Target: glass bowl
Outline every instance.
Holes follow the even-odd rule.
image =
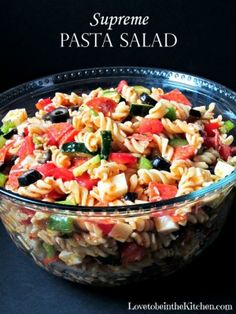
[[[214,241],[221,230],[233,201],[236,173],[235,171],[220,181],[190,194],[165,201],[138,205],[109,207],[76,207],[37,201],[25,198],[4,189],[0,188],[0,214],[3,223],[16,245],[31,256],[37,264],[49,272],[75,282],[86,284],[102,286],[112,286],[156,278],[162,275],[169,275],[188,263]],[[41,98],[46,98],[58,91],[63,92],[87,92],[98,87],[106,88],[116,86],[120,80],[124,79],[128,81],[130,85],[138,85],[162,87],[166,92],[176,87],[185,93],[195,106],[207,105],[211,102],[216,102],[218,113],[223,114],[224,118],[232,120],[236,124],[236,94],[225,87],[211,81],[187,74],[160,69],[132,67],[111,67],[107,68],[96,68],[72,71],[53,75],[26,83],[11,89],[0,95],[0,116],[5,115],[9,109],[25,107],[29,115],[34,115],[34,104]],[[169,213],[172,208],[188,212],[185,219],[176,225]],[[47,226],[52,220],[57,224],[61,224],[65,231],[48,230]],[[123,230],[123,239],[119,238],[118,232],[109,232],[115,226]],[[162,228],[162,221],[169,221],[168,231]]]

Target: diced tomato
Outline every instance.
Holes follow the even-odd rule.
[[[55,109],[56,109],[55,105],[51,103],[47,105],[42,109],[48,113],[54,110]]]
[[[115,222],[113,220],[109,219],[87,219],[89,220],[85,220],[85,222],[93,223],[97,225],[102,231],[104,235],[105,235],[109,234],[115,225]],[[99,205],[102,206],[104,205]]]
[[[209,135],[210,137],[215,135],[214,130],[219,129],[219,123],[217,122],[212,122],[214,123],[209,123],[205,124],[204,129],[207,133],[208,137]]]
[[[175,197],[177,192],[177,187],[174,185],[163,184],[155,182],[150,182],[149,185],[148,189],[149,193],[149,199],[151,202],[168,199]]]
[[[121,80],[118,85],[116,89],[118,92],[118,93],[122,93],[122,90],[124,86],[128,86],[128,84],[126,80]]]
[[[60,140],[59,144],[61,145],[65,143],[72,142],[74,141],[74,137],[80,132],[74,129],[72,130],[71,130],[65,134],[63,136]]]
[[[28,217],[28,218],[20,221],[21,224],[26,225],[30,225],[31,223],[31,217]]]
[[[172,218],[175,223],[177,223],[181,221],[186,220],[187,216],[186,214],[182,215],[175,214],[175,209],[170,209],[166,210],[156,211],[151,214],[151,217],[161,217],[168,216]]]
[[[231,156],[235,156],[236,154],[236,147],[231,147]]]
[[[53,170],[57,169],[56,165],[54,163],[50,162],[43,164],[36,167],[35,169],[41,173],[44,177],[50,176],[50,175],[52,171]]]
[[[191,102],[188,99],[180,90],[176,89],[173,90],[169,92],[164,94],[165,95],[160,95],[160,98],[165,99],[171,101],[175,101],[179,103],[181,103],[185,105],[192,106]]]
[[[0,149],[0,164],[1,166],[4,162],[7,156],[8,151],[10,148],[14,143],[15,142],[13,142],[9,144],[4,146],[4,147]]]
[[[185,145],[183,146],[178,146],[174,148],[173,160],[180,159],[188,159],[192,158],[195,154],[195,148],[193,146],[189,145]]]
[[[28,127],[25,127],[23,131],[24,135],[24,136],[28,136],[29,134],[29,132]]]
[[[147,141],[149,142],[153,140],[153,134],[149,133],[142,134],[138,133],[135,133],[128,137],[129,138],[134,138],[135,140],[142,141]]]
[[[109,161],[112,161],[121,164],[125,164],[132,165],[137,164],[137,158],[130,153],[111,153],[109,156]]]
[[[62,194],[58,193],[58,192],[54,190],[45,195],[45,198],[50,198],[54,200],[57,200],[61,198],[62,196]]]
[[[131,243],[125,243],[123,247],[122,246],[121,256],[121,260],[123,265],[127,265],[134,262],[141,261],[144,257],[146,255],[146,251],[145,248],[133,242],[129,242]]]
[[[33,240],[38,238],[37,233],[29,233],[29,239]]]
[[[54,177],[56,179],[62,179],[62,181],[69,181],[75,179],[73,174],[72,171],[65,168],[60,168],[55,166],[55,164],[51,163],[47,163],[36,167],[35,169],[41,173],[44,177],[50,176]]]
[[[203,136],[204,140],[204,145],[208,148],[212,147],[216,149],[217,150],[219,149],[220,143],[220,137],[219,130],[215,129],[214,131],[213,129],[214,135],[215,136],[211,137],[205,135]]]
[[[94,98],[87,102],[86,105],[92,108],[96,111],[98,112],[102,112],[105,116],[110,116],[110,114],[114,112],[117,105],[117,103],[113,100],[109,98],[105,97],[96,97],[98,98]]]
[[[44,98],[46,99],[42,99],[38,101],[39,102],[35,104],[37,105],[35,105],[38,110],[40,110],[44,109],[45,106],[52,103],[51,99],[49,98]]]
[[[63,136],[73,130],[73,128],[72,124],[65,122],[60,122],[62,123],[57,123],[53,124],[48,127],[46,132],[49,139],[50,143],[48,142],[49,145],[53,145],[51,142],[59,143]]]
[[[221,144],[219,148],[219,153],[222,159],[226,161],[227,161],[228,157],[232,156],[231,155],[231,147],[227,145]]]
[[[52,135],[48,132],[46,132],[45,136],[44,134],[44,139],[45,137],[47,141],[47,145],[50,146],[58,146],[58,143]]]
[[[20,211],[21,212],[27,215],[28,217],[25,219],[21,220],[21,224],[26,225],[27,225],[31,224],[31,220],[32,218],[35,214],[36,213],[32,210],[25,208],[21,208]]]
[[[31,210],[27,208],[23,208],[25,207],[21,208],[20,207],[19,211],[31,217],[31,218],[35,215],[35,211]]]
[[[171,217],[175,223],[178,223],[187,219],[187,214],[183,214],[185,215],[175,215],[171,216]]]
[[[20,158],[22,160],[27,156],[32,155],[35,148],[34,145],[32,137],[33,136],[29,136],[29,135],[25,137],[23,143],[17,153],[17,154]]]
[[[62,179],[62,181],[67,181],[74,180],[75,178],[72,172],[72,171],[69,170],[65,168],[56,168],[51,171],[49,175],[52,176],[56,179]]]
[[[116,224],[102,223],[98,223],[98,227],[102,230],[103,234],[105,235],[109,234],[115,225]]]
[[[13,165],[11,169],[9,174],[7,183],[14,188],[18,188],[19,187],[18,178],[24,171],[25,173],[25,170],[22,170],[22,166],[18,163],[18,164]]]
[[[58,256],[54,256],[56,257],[48,258],[47,257],[42,260],[42,263],[46,266],[51,263],[56,262],[59,260]]]
[[[164,128],[160,120],[158,119],[153,119],[145,118],[143,119],[142,120],[139,129],[139,131],[141,134],[146,133],[157,134],[161,133],[164,129]]]
[[[91,179],[88,173],[86,172],[80,176],[75,178],[78,183],[83,186],[89,190],[90,190],[95,186],[96,186],[99,180],[100,179]]]

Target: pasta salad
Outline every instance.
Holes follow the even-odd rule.
[[[131,86],[123,79],[117,87],[106,89],[98,88],[87,94],[83,93],[79,95],[73,92],[69,94],[57,92],[53,98],[40,99],[35,105],[37,110],[34,117],[29,117],[25,109],[10,110],[2,120],[0,140],[0,186],[26,197],[55,203],[79,206],[104,206],[129,205],[164,200],[187,194],[214,183],[234,171],[236,149],[232,144],[234,139],[230,132],[234,127],[232,120],[224,121],[221,115],[215,116],[215,103],[210,103],[208,107],[193,103],[180,91],[176,89],[166,92],[157,87],[149,89],[143,86]]]

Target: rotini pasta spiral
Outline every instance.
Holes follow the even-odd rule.
[[[169,172],[165,171],[162,171],[154,169],[147,170],[145,169],[141,169],[139,170],[138,171],[138,175],[140,184],[147,184],[150,182],[160,182],[166,184],[174,184],[175,182],[174,176]]]
[[[41,199],[42,198],[47,194],[53,190],[55,185],[55,180],[54,182],[53,178],[48,177],[43,180],[38,180],[36,183],[28,185],[29,186],[23,187],[19,187],[18,189],[18,193],[23,196],[37,199]]]
[[[138,245],[143,246],[146,248],[150,248],[152,250],[150,251],[155,251],[159,249],[160,249],[161,245],[157,235],[155,233],[151,233],[147,232],[143,231],[145,232],[133,232],[130,237],[135,240],[135,241]]]
[[[206,108],[206,106],[195,107],[194,109],[200,111],[201,113],[201,119],[204,120],[209,120],[213,119],[214,115],[215,105],[215,103],[210,103],[208,108]]]
[[[204,141],[200,134],[197,132],[193,134],[186,133],[186,140],[188,141],[189,145],[193,146],[197,151],[200,147],[201,148],[203,141]]]
[[[50,149],[52,153],[52,157],[51,157],[54,164],[60,168],[69,168],[71,164],[70,157],[67,155],[61,152],[62,151],[55,146],[51,146]]]
[[[139,141],[134,138],[128,139],[129,138],[125,138],[123,143],[124,145],[130,152],[139,154],[148,155],[150,153],[150,149],[148,148],[149,144],[149,142],[147,141]]]
[[[130,106],[128,105],[123,101],[119,103],[116,108],[114,113],[112,113],[111,118],[116,121],[121,121],[129,115],[130,110]]]
[[[64,93],[61,93],[57,92],[52,100],[53,103],[56,107],[65,106],[81,105],[83,101],[82,99],[83,98],[77,95],[77,94],[73,92],[69,95]]]
[[[117,140],[118,141],[123,142],[126,136],[126,134],[120,128],[118,123],[114,122],[111,118],[107,117],[106,118],[102,112],[99,112],[98,116],[92,116],[92,120],[96,127],[97,127],[101,130],[111,131],[112,133],[113,138]]]
[[[154,220],[151,220],[149,216],[145,216],[147,217],[142,217],[130,218],[126,220],[132,227],[134,231],[135,230],[139,232],[143,232],[143,231],[147,232],[148,231],[153,231],[155,229],[155,225],[153,221]]]
[[[84,143],[87,149],[92,152],[97,151],[100,145],[101,141],[100,135],[98,132],[94,132],[82,131],[77,135],[75,136],[75,140],[76,142],[80,142]]]
[[[102,160],[100,166],[96,167],[98,168],[89,169],[88,172],[90,174],[91,178],[97,179],[98,178],[104,181],[108,179],[110,177],[112,177],[120,173],[120,172],[124,172],[127,168],[125,165],[119,164],[115,162],[107,162],[106,160]]]
[[[172,146],[168,145],[169,140],[163,136],[157,135],[156,134],[152,136],[154,141],[157,145],[158,149],[161,154],[161,156],[167,160],[171,160],[174,152],[174,148]]]
[[[160,119],[164,117],[168,110],[167,108],[168,108],[166,104],[166,102],[170,103],[169,102],[164,100],[160,100],[154,107],[149,110],[149,114],[145,117],[155,119]]]
[[[220,136],[220,140],[222,144],[227,145],[231,145],[234,141],[234,137],[231,135],[227,136],[227,134],[223,134],[221,135]]]
[[[138,94],[136,93],[134,88],[130,86],[126,85],[124,85],[122,89],[122,97],[124,97],[125,98],[127,102],[132,103],[137,103],[139,99]]]
[[[173,122],[166,118],[162,118],[161,121],[165,130],[169,133],[172,134],[184,133],[191,134],[195,134],[196,130],[197,131],[196,127],[192,124],[188,123],[184,121],[178,120],[178,119],[174,121]]]
[[[212,182],[212,178],[210,172],[206,170],[204,170],[200,168],[190,167],[192,168],[187,169],[183,175],[182,176],[179,182],[177,196],[178,196],[190,193],[201,188],[206,184]]]
[[[218,157],[219,159],[219,152],[212,148],[209,148],[201,154],[194,157],[194,161],[197,162],[204,162],[210,165],[215,163],[217,159]]]

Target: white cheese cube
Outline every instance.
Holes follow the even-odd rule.
[[[115,176],[104,181],[99,181],[98,184],[98,190],[102,201],[106,202],[110,202],[116,199],[121,197],[127,193],[128,189],[126,178],[124,172],[120,174]]]
[[[118,241],[123,242],[125,242],[131,233],[132,233],[133,229],[130,225],[126,223],[122,223],[118,222],[112,229],[110,233],[109,232],[109,236],[113,238]]]
[[[163,233],[169,233],[177,231],[179,228],[178,224],[175,223],[170,216],[164,216],[160,217],[156,217],[154,218],[155,226],[158,232]]]
[[[215,171],[214,169],[215,175],[216,175],[221,178],[223,178],[228,175],[235,170],[235,168],[227,163],[222,161],[218,161],[215,167]]]
[[[13,122],[14,125],[17,126],[19,125],[27,119],[27,113],[25,109],[23,108],[24,109],[20,109],[10,110],[2,120],[3,124],[10,121]]]

